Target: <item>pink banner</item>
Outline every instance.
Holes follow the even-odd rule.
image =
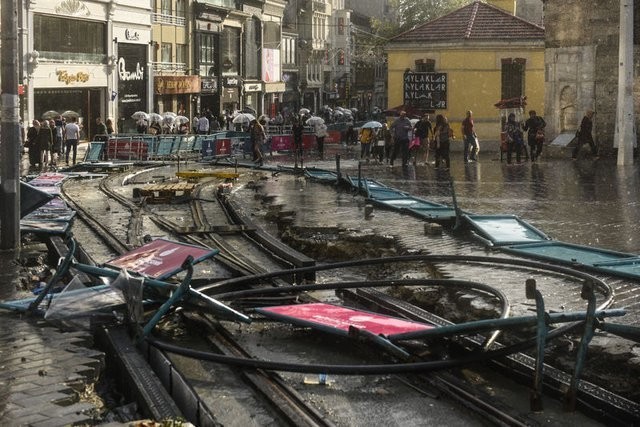
[[[148,276],[154,278],[163,278],[168,277],[182,270],[181,266],[189,254],[197,261],[211,257],[217,253],[209,249],[170,241],[162,239],[157,239],[152,242],[135,249],[132,251],[108,261],[107,265]]]
[[[309,304],[299,304],[262,308],[256,309],[261,313],[270,317],[282,318],[293,323],[299,322],[309,326],[334,329],[344,332],[348,332],[350,326],[380,335],[390,336],[403,333],[432,329],[431,325],[401,319],[370,312],[362,311],[324,303],[311,303]]]

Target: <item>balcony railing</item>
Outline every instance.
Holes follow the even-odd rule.
[[[185,26],[186,22],[186,18],[173,15],[162,14],[158,13],[153,13],[153,23],[181,26]]]
[[[187,63],[159,62],[152,62],[151,65],[154,73],[182,73],[186,72],[187,68]]]

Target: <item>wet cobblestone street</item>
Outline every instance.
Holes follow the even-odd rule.
[[[618,167],[613,159],[572,159],[552,158],[533,164],[508,165],[500,161],[498,153],[485,152],[480,162],[463,164],[461,153],[452,153],[452,167],[450,172],[429,165],[389,166],[372,162],[359,164],[356,150],[337,149],[321,161],[310,155],[304,166],[336,170],[335,154],[339,155],[341,174],[357,177],[360,169],[361,175],[427,200],[449,205],[453,205],[453,194],[450,179],[451,175],[459,207],[466,212],[478,214],[515,214],[555,240],[624,252],[640,253],[638,174],[638,166]],[[338,227],[390,235],[408,252],[420,251],[429,254],[506,256],[503,252],[491,252],[471,236],[448,233],[434,236],[425,233],[425,222],[411,216],[376,208],[373,215],[365,217],[365,199],[325,184],[311,182],[304,178],[284,174],[266,175],[262,183],[262,193],[275,195],[274,204],[282,204],[296,212],[295,224],[300,226]],[[608,278],[609,282],[616,290],[619,307],[634,308],[624,319],[624,323],[637,324],[640,302],[636,283],[623,279]],[[492,275],[483,270],[482,281],[507,287],[514,300],[523,299],[526,276],[515,275],[506,281],[504,271]],[[562,295],[550,290],[547,295],[555,295],[547,302],[554,310],[571,309]],[[445,266],[443,271],[462,278],[474,278],[479,272],[470,267],[463,271],[452,266]],[[240,190],[245,204],[258,215],[264,207],[244,190]],[[287,165],[292,160],[288,156],[272,159],[273,163]],[[276,231],[272,224],[263,223],[264,228]],[[577,300],[573,308],[579,309],[584,302]],[[522,314],[530,307],[522,306]]]

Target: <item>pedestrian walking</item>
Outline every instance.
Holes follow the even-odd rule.
[[[327,135],[327,126],[323,123],[319,123],[315,125],[315,130],[316,142],[318,153],[320,160],[324,160],[324,141]]]
[[[360,136],[359,138],[361,146],[360,159],[369,162],[370,157],[371,153],[371,146],[373,141],[373,137],[374,133],[372,128],[362,128],[360,132]]]
[[[207,118],[205,114],[201,114],[198,120],[197,125],[197,133],[201,135],[205,135],[209,133],[210,125],[209,119]]]
[[[477,161],[477,156],[479,149],[477,142],[477,136],[475,132],[473,117],[473,113],[470,109],[466,112],[466,116],[462,123],[462,130],[464,146],[464,153],[463,157],[466,164],[470,161]]]
[[[303,167],[303,142],[304,126],[299,117],[297,116],[293,116],[292,121],[292,138],[294,157],[294,164],[296,169],[298,166],[298,162],[300,162],[300,167]]]
[[[521,130],[520,123],[516,121],[515,117],[515,113],[510,113],[506,124],[505,129],[507,136],[507,163],[511,165],[512,158],[512,154],[515,150],[516,156],[516,161],[518,164],[521,163],[521,152],[524,145],[523,135]]]
[[[110,136],[115,134],[115,129],[113,121],[111,118],[108,118],[105,123],[107,131],[107,135],[109,135]]]
[[[577,159],[577,156],[580,149],[584,144],[589,144],[591,151],[592,155],[597,159],[598,155],[597,147],[593,138],[592,132],[594,111],[589,109],[585,113],[580,126],[576,134],[577,141],[576,145],[573,150],[572,155],[573,160]]]
[[[136,123],[136,129],[137,133],[141,134],[145,134],[147,132],[148,128],[148,124],[146,119],[142,117],[139,117]]]
[[[399,116],[392,124],[390,128],[394,141],[393,149],[390,160],[390,166],[392,166],[399,153],[401,154],[403,166],[407,166],[409,157],[409,145],[410,137],[409,135],[412,129],[412,125],[410,121],[406,116],[406,111],[401,111]]]
[[[380,128],[374,128],[374,135],[373,144],[372,148],[371,153],[373,157],[378,163],[382,163],[385,155],[385,130],[388,134],[386,123]]]
[[[544,129],[546,127],[546,123],[542,117],[537,115],[536,110],[529,110],[529,118],[524,123],[523,130],[527,132],[527,140],[529,147],[531,161],[534,162],[538,159],[542,151],[545,138]]]
[[[384,141],[384,153],[385,163],[389,164],[391,156],[393,152],[393,148],[394,142],[392,134],[387,124],[388,123],[383,123],[382,130],[381,128],[382,137]]]
[[[53,133],[48,120],[43,120],[41,123],[41,127],[37,139],[37,144],[40,150],[40,158],[39,162],[41,170],[45,170],[48,165],[50,157],[51,148],[53,143]]]
[[[51,146],[51,157],[50,161],[52,166],[57,166],[57,162],[62,154],[63,138],[63,130],[62,126],[59,126],[57,120],[50,120],[49,123],[50,127],[52,130],[53,140]]]
[[[31,168],[35,168],[40,165],[40,150],[38,144],[38,136],[41,126],[39,120],[33,120],[32,126],[28,128],[27,132],[26,141],[26,145],[28,149],[28,154],[30,166]]]
[[[266,141],[266,136],[264,128],[258,120],[254,119],[250,121],[250,137],[252,148],[253,158],[253,162],[260,166],[264,165],[263,164],[263,157],[262,150],[263,146]]]
[[[420,139],[420,145],[415,153],[414,162],[414,166],[418,163],[423,163],[426,165],[428,161],[429,149],[429,137],[433,132],[432,125],[429,114],[425,114],[414,126],[414,135]]]
[[[99,116],[95,119],[96,125],[96,127],[95,132],[92,139],[94,141],[107,141],[108,139],[108,132],[107,127],[100,116]]]
[[[439,168],[442,161],[445,169],[450,169],[450,140],[453,136],[453,132],[449,125],[448,120],[444,115],[438,114],[436,117],[435,129],[434,131],[436,143],[435,158],[435,167]]]
[[[72,149],[72,161],[74,166],[76,164],[77,150],[78,143],[80,138],[80,129],[77,123],[77,118],[74,116],[72,116],[69,123],[66,124],[65,129],[65,147],[66,145],[65,156],[66,164],[69,165],[69,157]]]

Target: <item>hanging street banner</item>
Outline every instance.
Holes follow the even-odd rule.
[[[412,106],[424,110],[447,109],[447,73],[425,72],[418,72],[408,71],[404,73],[404,83],[403,87],[404,97],[404,106]]]

